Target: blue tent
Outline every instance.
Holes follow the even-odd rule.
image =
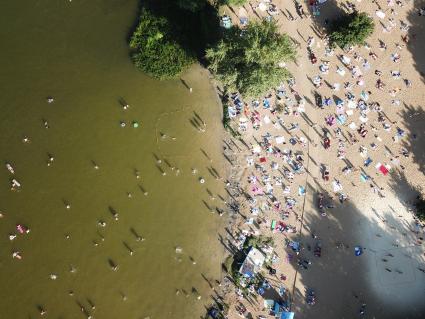
[[[294,312],[283,312],[280,318],[281,319],[293,319],[294,317]]]

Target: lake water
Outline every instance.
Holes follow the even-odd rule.
[[[0,32],[2,41],[0,83],[0,159],[0,209],[4,216],[0,220],[0,318],[36,318],[40,316],[38,306],[46,309],[48,318],[85,318],[82,307],[95,318],[199,318],[211,291],[208,282],[221,277],[220,262],[223,251],[217,239],[221,218],[209,210],[224,206],[218,195],[225,196],[222,182],[212,177],[215,169],[222,177],[225,171],[222,166],[220,110],[215,93],[204,70],[196,65],[183,75],[184,81],[194,89],[191,94],[180,80],[161,82],[150,79],[134,68],[128,56],[127,37],[137,17],[138,0],[62,1],[3,1],[0,5]],[[9,161],[15,169],[15,178],[22,184],[21,191],[10,191],[11,175],[3,165]],[[20,223],[30,227],[30,234],[20,234],[11,242],[8,237]],[[198,116],[206,123],[207,130],[203,134],[193,127],[193,122],[202,123]],[[121,98],[131,106],[125,112],[120,105]],[[22,260],[12,258],[12,251],[20,251]],[[192,292],[193,287],[203,296],[200,302]],[[47,96],[55,97],[54,103],[46,103]],[[131,127],[133,120],[141,123],[139,128]],[[22,143],[23,136],[29,136],[30,143]],[[113,272],[110,262],[118,265],[118,270]],[[57,280],[50,280],[49,274],[57,274]],[[55,158],[48,167],[49,153]],[[183,249],[181,254],[175,253],[177,245]],[[191,174],[192,168],[198,168],[198,175]],[[111,211],[119,214],[117,222],[113,217]],[[106,227],[99,226],[97,221],[105,221]],[[137,241],[135,232],[146,241]],[[205,178],[205,185],[198,182],[201,176]],[[120,121],[127,122],[127,127],[120,127]],[[48,130],[42,123],[48,121]]]

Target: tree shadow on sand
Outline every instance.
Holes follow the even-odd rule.
[[[420,185],[413,185],[407,178],[403,171],[397,170],[399,171],[392,172],[391,177],[391,181],[388,183],[393,192],[396,193],[400,201],[404,204],[407,209],[411,210],[417,198],[424,190]]]
[[[407,19],[411,26],[408,34],[409,36],[409,41],[407,45],[407,49],[411,52],[414,61],[414,65],[416,69],[421,76],[422,81],[425,81],[425,60],[424,56],[425,48],[425,33],[424,35],[425,27],[425,16],[419,16],[418,11],[419,8],[425,8],[425,0],[414,0],[414,9],[409,12]]]
[[[312,17],[312,20],[314,23],[312,27],[312,31],[318,36],[322,36],[331,31],[333,26],[333,22],[349,14],[349,11],[345,10],[342,6],[338,4],[336,0],[328,0],[327,2],[319,6],[320,15],[315,15],[311,7],[308,8]]]
[[[425,274],[418,270],[424,262],[422,248],[409,244],[415,240],[409,221],[398,218],[398,214],[390,208],[386,209],[375,207],[375,203],[370,204],[371,213],[366,218],[352,202],[346,202],[328,210],[326,217],[321,216],[315,208],[314,196],[307,209],[299,238],[302,248],[298,257],[288,248],[286,252],[293,255],[292,265],[297,271],[297,278],[292,292],[293,298],[292,311],[296,312],[298,318],[340,318],[344,316],[354,318],[358,316],[364,302],[367,306],[365,310],[366,317],[387,318],[422,318],[425,310],[419,298],[415,298],[415,294],[425,287]],[[309,306],[306,302],[306,288],[313,288],[316,293],[317,305]],[[312,261],[307,270],[297,265],[297,259]],[[319,241],[322,248],[321,257],[314,256],[314,248]],[[400,289],[408,290],[413,293],[405,298],[400,298]],[[363,255],[355,256],[354,250],[356,246],[363,248]],[[406,305],[407,300],[412,303]]]
[[[414,162],[419,165],[419,169],[422,174],[424,173],[425,157],[425,113],[424,109],[420,106],[414,107],[416,106],[409,105],[404,104],[405,108],[401,111],[399,113],[402,119],[402,123],[404,127],[408,130],[408,134],[402,141],[402,145],[412,154]]]

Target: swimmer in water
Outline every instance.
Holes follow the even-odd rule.
[[[47,312],[43,307],[39,306],[38,305],[38,309],[41,316],[43,316],[47,314]]]
[[[96,162],[92,160],[92,164],[94,168],[94,169],[98,170],[99,168],[98,164]]]
[[[135,173],[136,179],[140,179],[140,172],[137,170],[135,170]]]

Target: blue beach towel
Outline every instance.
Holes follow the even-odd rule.
[[[360,256],[363,252],[363,251],[362,247],[358,246],[355,246],[354,250],[355,254],[355,256]]]

